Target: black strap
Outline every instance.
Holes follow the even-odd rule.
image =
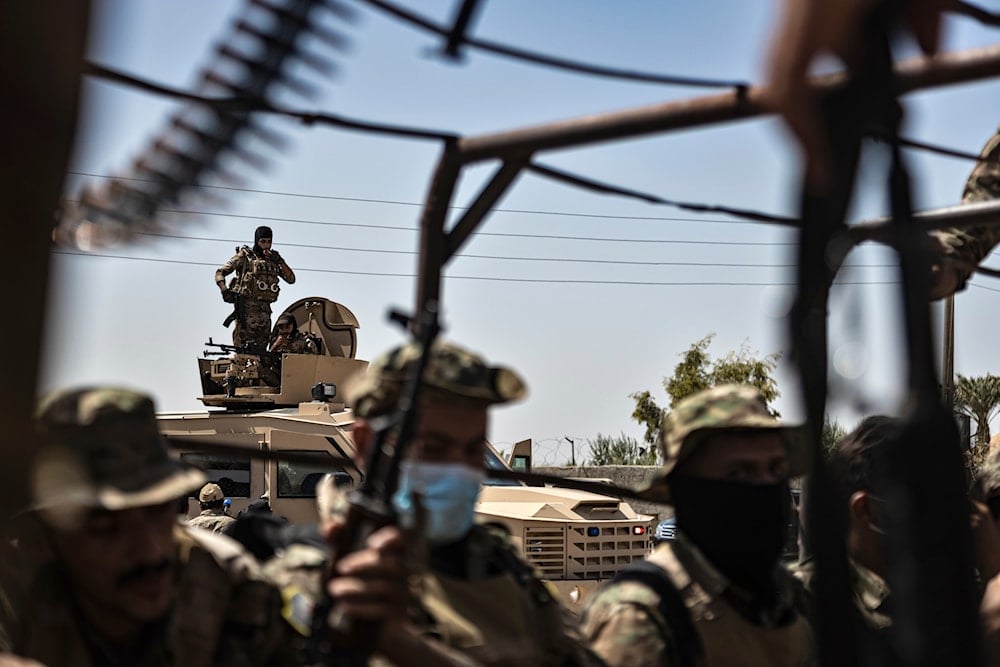
[[[639,582],[657,594],[658,600],[657,610],[669,629],[672,641],[667,650],[672,650],[680,667],[695,667],[704,664],[702,647],[693,622],[681,595],[668,574],[663,568],[647,560],[632,563],[622,570],[611,580],[611,584],[627,581]]]

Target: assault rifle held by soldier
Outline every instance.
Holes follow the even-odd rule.
[[[400,465],[417,423],[418,399],[422,378],[432,351],[433,344],[440,330],[436,303],[429,303],[414,325],[411,318],[395,310],[390,310],[389,317],[391,321],[414,330],[421,353],[405,380],[399,400],[394,410],[387,415],[373,419],[374,438],[367,461],[365,478],[361,486],[347,496],[349,505],[342,527],[336,534],[333,551],[324,580],[332,579],[338,559],[361,548],[368,536],[380,527],[394,523],[397,518],[390,502],[398,487]],[[336,664],[365,665],[377,639],[378,627],[372,623],[360,628],[345,618],[339,618],[335,600],[327,594],[325,584],[323,596],[313,613],[309,664],[327,664],[334,655],[340,659]],[[327,632],[328,623],[337,631],[347,647],[334,645]]]

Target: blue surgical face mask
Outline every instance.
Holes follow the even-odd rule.
[[[399,515],[401,525],[406,528],[412,528],[417,524],[418,500],[425,513],[425,536],[431,544],[444,544],[456,541],[464,537],[474,523],[475,503],[486,474],[483,470],[456,463],[426,463],[412,461],[401,464],[399,488],[393,498],[393,505]]]

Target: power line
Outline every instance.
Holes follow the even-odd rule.
[[[444,141],[457,140],[458,135],[440,131],[389,124],[368,122],[328,113],[296,111],[279,107],[260,97],[238,96],[224,98],[204,96],[150,81],[88,61],[85,65],[88,74],[131,86],[147,92],[205,105],[222,113],[243,114],[250,112],[272,114],[300,120],[304,125],[325,124],[347,129],[405,138]]]
[[[756,222],[762,222],[797,227],[799,223],[797,219],[730,207],[676,201],[587,178],[535,162],[530,162],[526,168],[539,175],[573,186],[604,194],[608,194],[637,199],[651,204],[671,206],[685,210],[704,212],[718,212]]]
[[[668,286],[705,287],[724,286],[728,287],[745,286],[796,286],[796,282],[700,281],[640,281],[577,279],[544,279],[479,276],[447,275],[448,280],[469,280],[495,282],[546,284],[622,285],[631,286]],[[91,258],[115,259],[197,266],[218,267],[217,263],[167,259],[53,250],[53,254]],[[298,272],[404,278],[416,278],[418,274],[408,273],[370,272],[312,268],[296,268]],[[899,284],[899,281],[845,281],[834,281],[834,285],[886,285]]]
[[[638,266],[675,266],[737,268],[793,268],[798,265],[793,263],[775,264],[759,264],[712,262],[666,261],[625,260],[553,257],[536,257],[488,255],[469,253],[459,253],[457,257],[476,259],[511,261],[566,263],[600,264]],[[402,255],[419,255],[418,251],[409,250],[376,249],[326,245],[307,243],[281,243],[280,246],[351,252]],[[145,232],[139,235],[161,238],[226,243],[241,243],[240,239],[226,239],[161,233]],[[894,268],[898,264],[845,264],[842,268]]]
[[[716,245],[735,246],[795,246],[797,242],[769,242],[713,241],[673,239],[625,238],[596,237],[565,235],[515,233],[507,232],[475,232],[474,235],[500,237],[609,242],[655,244]],[[324,226],[370,228],[414,232],[419,231],[413,227],[364,223],[349,223],[263,216],[206,211],[200,211],[176,209],[159,209],[165,213],[213,216],[261,221],[284,222]]]
[[[593,214],[572,212],[537,210],[494,208],[494,212],[605,219],[647,221],[669,221],[730,224],[751,224],[746,220],[733,220],[704,218]],[[419,207],[423,207],[424,203],[394,200],[285,192],[227,186],[198,184],[193,187],[218,190],[324,200],[347,201]],[[68,171],[69,174],[106,179],[145,182],[154,182],[147,179],[132,177],[118,177],[110,175],[77,171]],[[451,210],[468,210],[468,207],[454,205],[447,207]]]

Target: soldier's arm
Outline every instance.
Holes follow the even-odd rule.
[[[581,631],[591,650],[610,667],[681,667],[676,651],[671,648],[673,641],[672,633],[655,610],[656,604],[652,599],[643,601],[643,597],[656,596],[649,589],[633,584],[624,583],[611,586],[599,592],[586,611],[581,621]]]
[[[934,250],[940,257],[933,267],[933,299],[943,298],[963,289],[974,270],[987,256],[1000,241],[1000,225],[985,225],[971,228],[937,230],[931,233],[932,242],[936,244]],[[973,169],[965,184],[962,202],[966,204],[990,201],[1000,198],[1000,129],[985,145],[980,155],[980,161]]]
[[[290,284],[295,283],[296,277],[292,269],[284,259],[282,255],[275,250],[272,250],[270,254],[272,259],[276,261],[280,269],[282,278]]]
[[[225,288],[225,277],[237,270],[240,266],[242,261],[241,254],[238,253],[216,270],[215,275],[215,281],[221,290]]]

